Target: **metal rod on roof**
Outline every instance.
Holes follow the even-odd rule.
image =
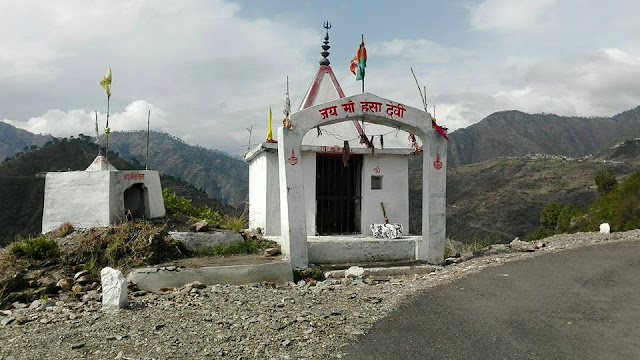
[[[145,170],[149,170],[148,166],[149,162],[149,155],[150,135],[150,109],[148,112],[148,122],[147,137],[146,156]]]

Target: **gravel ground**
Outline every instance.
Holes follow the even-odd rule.
[[[640,240],[640,231],[609,234],[585,233],[558,235],[544,240],[547,246],[533,252],[513,252],[505,245],[494,246],[483,256],[439,268],[433,273],[422,276],[410,275],[391,278],[358,280],[338,279],[327,280],[314,286],[256,284],[241,286],[216,286],[201,288],[190,286],[163,293],[130,292],[130,308],[111,315],[100,310],[100,293],[91,292],[81,301],[62,301],[54,299],[33,304],[34,309],[14,309],[10,312],[0,312],[0,359],[159,359],[188,359],[221,358],[244,359],[315,359],[338,358],[342,356],[341,348],[366,332],[376,322],[413,294],[504,262],[533,257],[548,252],[613,242]]]

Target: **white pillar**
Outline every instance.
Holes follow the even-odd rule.
[[[421,136],[423,143],[423,192],[422,215],[422,238],[416,244],[416,259],[426,261],[432,264],[440,264],[444,262],[444,250],[446,226],[446,181],[447,159],[447,141],[435,131],[430,131],[425,135]]]
[[[304,134],[300,134],[298,129],[288,130],[278,127],[278,151],[279,173],[281,232],[281,250],[290,260],[293,267],[308,267],[308,255],[304,189],[301,147],[302,138]]]

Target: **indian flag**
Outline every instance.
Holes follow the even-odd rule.
[[[357,53],[351,61],[350,66],[350,71],[356,76],[356,80],[363,80],[365,76],[365,72],[367,56],[365,45],[363,40],[357,49]]]

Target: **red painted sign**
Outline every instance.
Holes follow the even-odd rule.
[[[378,166],[377,166],[373,169],[375,173],[380,173],[381,171],[380,167]]]
[[[144,174],[142,173],[125,173],[124,176],[124,180],[144,180]]]
[[[291,152],[291,156],[288,158],[288,162],[293,166],[295,166],[298,162],[298,158],[295,156],[295,152],[292,148]]]
[[[442,168],[443,164],[441,160],[440,161],[440,156],[438,152],[436,159],[433,163],[433,165],[436,170],[440,170]]]
[[[381,102],[369,101],[360,101],[359,103],[361,111],[364,113],[380,113],[383,111]],[[386,114],[391,117],[403,118],[406,108],[401,104],[386,103]],[[328,107],[317,110],[319,111],[322,120],[332,117],[338,117],[338,105]],[[339,105],[345,113],[355,113],[355,103],[351,100],[348,101]]]

